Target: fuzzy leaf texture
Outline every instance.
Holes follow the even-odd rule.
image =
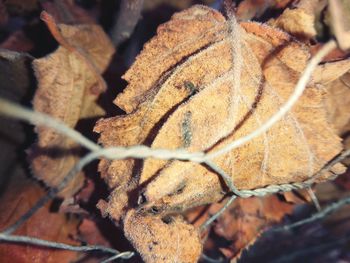
[[[34,96],[33,105],[35,110],[46,113],[55,118],[60,120],[70,127],[75,127],[79,120],[103,115],[104,111],[96,102],[97,98],[104,89],[101,84],[100,74],[105,70],[114,52],[114,49],[109,39],[100,26],[92,24],[69,25],[63,24],[52,25],[59,30],[61,44],[57,50],[45,57],[33,60],[33,66],[38,83],[38,88]],[[56,186],[75,164],[79,159],[79,147],[76,143],[64,136],[50,129],[43,127],[36,128],[38,135],[38,142],[31,150],[32,168],[37,178],[44,181],[49,186]],[[82,187],[84,176],[77,176],[61,194],[69,197]]]
[[[219,12],[203,6],[195,6],[172,16],[171,21],[160,26],[156,36],[148,42],[134,64],[124,77],[130,84],[116,99],[115,103],[129,114],[99,121],[94,129],[101,134],[100,140],[104,146],[145,144],[155,148],[177,149],[184,148],[193,152],[202,151],[213,152],[256,129],[278,110],[291,94],[310,57],[307,46],[293,40],[289,35],[264,25],[252,22],[235,25],[231,19],[226,20]],[[340,139],[327,119],[323,101],[327,91],[312,80],[303,95],[289,113],[264,134],[238,148],[215,158],[214,162],[229,174],[239,189],[252,189],[268,185],[303,181],[310,177],[342,149]],[[157,206],[159,211],[183,211],[190,207],[215,202],[221,198],[225,190],[219,176],[200,164],[189,162],[147,159],[142,164],[129,159],[111,162],[102,161],[99,168],[103,176],[118,194],[113,193],[107,211],[118,218],[121,206],[120,202],[126,204],[127,198],[122,199],[119,194],[136,174],[140,173],[139,185],[144,185],[144,195],[151,206]],[[338,174],[345,169],[339,164],[332,171]],[[318,181],[326,181],[330,174],[324,174]]]

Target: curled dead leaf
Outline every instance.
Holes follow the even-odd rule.
[[[275,26],[282,29],[287,32],[295,36],[304,40],[309,39],[316,37],[317,33],[317,27],[318,19],[322,10],[326,5],[326,1],[310,0],[302,0],[293,8],[286,8],[284,11],[277,19],[269,21],[269,25]]]
[[[213,152],[256,129],[278,110],[291,94],[295,85],[307,63],[309,56],[307,47],[293,40],[289,35],[264,25],[253,23],[241,23],[238,33],[241,39],[240,56],[234,57],[234,45],[238,37],[233,35],[232,23],[216,11],[202,6],[196,6],[172,16],[172,20],[159,28],[157,36],[148,43],[125,77],[129,84],[122,94],[117,97],[116,104],[130,114],[103,120],[97,123],[95,130],[101,133],[100,141],[106,146],[145,144],[157,148],[175,149],[184,148],[192,152],[200,151]],[[323,103],[326,90],[310,84],[292,111],[263,135],[236,149],[215,158],[214,162],[229,174],[239,189],[252,189],[268,185],[303,181],[310,177],[341,150],[340,140],[327,120],[326,113]],[[194,206],[214,202],[220,199],[225,190],[218,175],[203,165],[197,163],[148,159],[142,163],[131,160],[113,161],[102,161],[100,167],[103,177],[107,178],[111,186],[124,185],[129,182],[133,172],[141,171],[139,184],[144,186],[144,195],[150,207],[156,205],[160,211],[182,211]],[[235,64],[241,64],[241,76],[235,76],[233,70]],[[241,87],[233,86],[238,77]],[[318,181],[326,180],[328,175],[323,175]],[[338,167],[338,172],[343,171],[342,167]]]
[[[114,49],[109,39],[100,26],[91,24],[74,25],[56,24],[50,20],[46,20],[51,31],[61,44],[56,51],[43,58],[33,60],[33,66],[38,82],[38,87],[33,102],[34,109],[47,114],[62,121],[70,127],[74,128],[79,120],[103,115],[104,111],[95,101],[103,90],[100,85],[102,80],[100,75],[106,68],[114,52]],[[37,178],[44,181],[49,186],[57,185],[79,159],[79,148],[77,144],[54,131],[43,127],[37,127],[38,141],[31,151],[32,168]],[[72,196],[82,185],[83,176],[78,176],[64,191],[64,195]]]
[[[310,57],[308,48],[285,33],[265,25],[249,22],[238,25],[233,18],[226,19],[218,12],[205,6],[195,6],[174,15],[171,20],[158,28],[157,36],[148,42],[134,64],[123,77],[130,83],[114,102],[128,114],[100,120],[94,130],[100,134],[100,142],[105,146],[128,146],[142,144],[155,148],[172,149],[185,149],[191,152],[203,151],[209,154],[221,149],[231,142],[252,132],[269,119],[284,104],[291,94]],[[102,160],[98,166],[102,176],[113,190],[108,201],[99,203],[100,208],[117,222],[122,219],[126,235],[146,261],[159,260],[152,258],[144,240],[151,240],[152,234],[143,232],[149,230],[149,224],[162,228],[161,218],[169,214],[180,213],[189,208],[218,201],[224,196],[227,190],[219,175],[202,164],[175,160],[167,161],[150,159],[140,160],[127,159],[114,161]],[[314,80],[310,82],[303,95],[290,112],[267,132],[242,146],[214,158],[213,162],[229,175],[238,189],[253,189],[270,185],[306,181],[342,149],[341,142],[333,127],[328,121],[324,101],[326,92],[321,79]],[[172,249],[169,238],[163,238],[160,245],[165,249]],[[324,173],[316,182],[327,180],[332,173]],[[345,169],[339,164],[331,172],[340,173]],[[131,208],[141,207],[145,215],[140,215]],[[149,222],[145,226],[143,220]],[[153,215],[155,210],[159,215]],[[137,225],[143,225],[140,230]]]

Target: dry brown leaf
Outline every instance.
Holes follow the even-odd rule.
[[[347,73],[339,78],[331,82],[327,86],[328,95],[326,98],[326,105],[327,111],[329,118],[332,122],[340,135],[345,133],[345,132],[349,131],[350,119],[350,73]]]
[[[312,201],[310,195],[310,190],[306,189],[300,189],[302,190],[288,192],[284,192],[283,195],[283,196],[286,201],[287,202],[293,204],[303,204],[306,202],[310,202]]]
[[[230,25],[219,12],[202,6],[196,6],[174,15],[171,21],[158,28],[158,35],[148,43],[131,68],[124,77],[130,83],[122,94],[117,97],[116,104],[130,114],[100,121],[94,129],[101,133],[101,141],[105,146],[145,144],[157,148],[175,149],[184,148],[190,151],[207,151],[212,152],[256,129],[278,110],[280,105],[291,95],[295,85],[309,58],[307,47],[293,40],[286,34],[266,26],[254,23],[242,23],[241,28],[243,67],[240,82],[242,88],[233,89],[232,54],[232,42],[234,38],[230,33]],[[341,150],[341,143],[333,128],[328,122],[323,102],[326,90],[310,84],[291,112],[266,133],[237,149],[215,158],[214,162],[231,175],[238,189],[252,189],[268,185],[304,181],[312,175]],[[222,197],[223,189],[219,177],[202,165],[190,162],[174,161],[170,162],[147,159],[144,163],[138,162],[135,167],[133,160],[126,160],[101,163],[100,170],[111,186],[120,186],[112,195],[107,212],[116,215],[127,202],[127,193],[119,204],[119,196],[125,189],[120,185],[128,185],[132,174],[141,169],[139,185],[146,185],[144,195],[150,206],[156,206],[159,211],[182,211],[190,207],[217,201]],[[229,97],[230,92],[234,92],[233,101]],[[318,182],[328,178],[325,174]],[[339,165],[337,172],[344,171]]]
[[[96,244],[107,247],[111,247],[110,243],[103,234],[94,220],[84,218],[79,226],[79,239],[80,239],[89,244]]]
[[[218,12],[203,8],[190,9],[174,15],[173,20],[159,27],[157,36],[144,46],[144,51],[137,57],[137,62],[129,70],[124,77],[130,83],[129,88],[117,97],[117,104],[124,110],[129,113],[135,110],[140,103],[144,101],[139,110],[128,116],[120,116],[99,121],[95,127],[95,131],[101,133],[100,141],[104,146],[123,145],[132,145],[144,143],[147,136],[152,140],[154,123],[160,121],[167,113],[171,109],[188,97],[192,93],[183,84],[188,78],[189,71],[186,75],[178,73],[172,79],[177,83],[172,83],[163,88],[161,93],[155,97],[155,101],[161,102],[156,104],[150,108],[152,102],[145,99],[158,91],[153,88],[162,85],[168,78],[179,61],[207,46],[214,40],[222,39],[215,25],[224,29],[224,18]],[[130,159],[118,161],[101,161],[99,168],[102,177],[107,180],[110,187],[118,187],[114,192],[111,199],[120,201],[111,201],[113,208],[109,209],[116,219],[127,202],[128,198],[125,188],[133,188],[135,184],[129,184],[133,169],[134,161]],[[206,72],[202,70],[198,72],[198,77],[194,76],[199,81]],[[200,68],[197,61],[193,70]],[[146,112],[150,116],[143,121]],[[212,75],[219,74],[214,68]]]
[[[272,225],[280,222],[284,216],[292,212],[294,205],[280,200],[276,195],[273,195],[260,198],[256,197],[245,199],[239,199],[232,203],[231,205],[217,221],[213,227],[215,233],[228,241],[226,247],[221,247],[221,250],[227,258],[231,259],[239,257],[240,253],[249,246],[252,245],[262,232]],[[221,205],[217,204],[211,207],[210,213],[214,213],[219,209]]]
[[[350,59],[345,59],[336,62],[332,62],[321,65],[316,69],[313,75],[313,79],[315,83],[320,83],[324,84],[327,91],[327,96],[325,96],[325,104],[327,112],[327,116],[336,129],[337,133],[340,135],[342,135],[349,131],[350,123],[350,72]]]
[[[303,39],[310,39],[316,37],[317,33],[317,25],[316,27],[317,20],[316,20],[320,12],[326,5],[326,1],[312,0],[301,0],[296,6],[295,8],[286,8],[282,14],[275,20],[272,20],[268,23],[271,25],[280,28],[293,35]]]
[[[55,25],[50,20],[48,24],[52,32],[61,44],[56,51],[46,57],[34,60],[33,65],[38,82],[38,87],[33,101],[34,109],[47,114],[62,121],[70,127],[74,128],[79,120],[103,115],[103,110],[97,105],[96,100],[101,92],[101,74],[106,68],[113,54],[114,49],[109,39],[100,26],[91,24],[73,26],[62,24]],[[38,127],[38,142],[32,151],[32,168],[36,176],[50,186],[57,185],[77,161],[79,157],[76,152],[79,147],[72,141],[50,129]],[[64,195],[69,196],[76,192],[82,185],[83,176],[78,176],[64,191]]]
[[[181,216],[168,217],[164,219],[156,216],[139,213],[134,210],[129,210],[124,221],[124,231],[126,236],[141,255],[144,261],[153,263],[162,262],[185,262],[189,263],[198,261],[202,248],[200,237],[198,232],[194,227],[183,220]]]
[[[334,34],[337,40],[338,44],[342,50],[346,50],[350,49],[350,29],[349,25],[350,21],[350,5],[348,1],[346,0],[330,0],[329,3],[329,10],[331,21],[331,26]]]
[[[73,24],[92,24],[96,23],[95,19],[88,14],[86,10],[77,5],[75,1],[69,0],[57,0],[51,1],[42,2],[41,5],[45,11],[52,15],[58,23]]]
[[[17,121],[0,116],[0,146],[1,150],[0,155],[0,201],[1,205],[0,216],[0,232],[12,225],[40,199],[47,193],[34,181],[30,179],[24,168],[27,164],[22,156],[17,154],[27,147],[28,140],[31,140],[30,126]],[[0,50],[0,80],[1,84],[0,97],[4,97],[12,101],[24,103],[28,93],[34,86],[34,76],[30,66],[33,58],[26,54],[13,52],[6,50]],[[48,204],[36,213],[19,228],[14,234],[26,235],[58,242],[62,242],[76,245],[77,243],[70,239],[68,235],[74,235],[77,227],[78,221],[73,219],[68,219],[65,214],[58,214],[50,211],[50,204]],[[51,249],[29,245],[0,242],[0,262],[11,262],[16,263],[29,262],[61,262],[63,257],[68,261],[77,259],[78,254],[75,252]]]
[[[142,144],[155,148],[176,149],[184,148],[191,152],[214,152],[231,142],[251,132],[269,119],[290,96],[310,57],[307,46],[295,41],[289,35],[265,25],[254,23],[241,23],[236,32],[232,20],[227,20],[215,10],[202,6],[195,6],[174,15],[170,21],[159,27],[157,36],[150,40],[124,77],[129,83],[125,91],[116,98],[115,103],[129,114],[99,121],[94,129],[101,134],[100,141],[104,146],[128,146]],[[324,103],[325,90],[316,80],[322,82],[322,78],[316,74],[302,96],[290,112],[267,132],[239,148],[217,157],[213,161],[231,176],[237,189],[253,189],[269,185],[303,181],[309,178],[338,153],[342,148],[339,138],[328,121]],[[117,222],[126,214],[124,221],[126,235],[136,248],[147,260],[151,260],[146,240],[152,240],[152,234],[144,232],[145,226],[138,228],[140,221],[145,220],[155,228],[162,228],[161,220],[166,214],[182,212],[186,209],[220,200],[227,190],[216,173],[197,163],[148,159],[135,161],[128,159],[115,161],[102,160],[99,167],[102,176],[113,189],[109,202],[100,202],[99,206],[104,214],[108,214]],[[170,249],[171,237],[164,237],[160,244],[165,250]],[[238,41],[236,33],[241,37],[240,55],[234,55]],[[129,208],[141,205],[145,215],[138,214]],[[238,86],[233,84],[237,81],[236,69],[240,65],[242,70]],[[338,173],[345,169],[339,165],[332,171]],[[330,174],[324,174],[317,182],[327,180]],[[141,188],[143,192],[136,203],[136,198]],[[152,215],[155,211],[161,215]]]
[[[27,93],[32,87],[34,78],[30,68],[30,64],[33,58],[28,55],[0,49],[0,84],[1,82],[0,96],[15,102],[23,101]],[[1,186],[2,182],[6,182],[12,176],[13,170],[19,158],[17,152],[21,152],[24,147],[26,138],[25,129],[17,120],[13,120],[2,116],[0,118],[0,178],[0,189],[5,186]]]
[[[237,10],[236,14],[238,19],[243,20],[249,20],[255,17],[259,17],[263,15],[265,11],[266,11],[271,8],[276,9],[281,9],[288,5],[293,0],[245,0],[241,1],[237,8]]]
[[[207,231],[202,233],[202,239],[205,240],[204,247],[204,251],[216,251],[221,250],[227,259],[237,259],[243,250],[249,248],[267,228],[281,221],[285,215],[291,214],[295,206],[296,197],[289,201],[283,201],[281,196],[276,194],[264,197],[257,197],[246,199],[238,199],[228,207],[225,211],[210,227]],[[227,200],[225,198],[222,202],[210,205],[198,207],[187,211],[185,215],[187,221],[197,227],[201,226],[204,222],[219,210],[220,210]],[[305,199],[299,199],[297,203],[305,203]],[[208,236],[204,238],[203,237],[207,232]]]
[[[16,166],[13,170],[13,174],[8,184],[6,190],[1,194],[0,229],[2,230],[14,223],[37,202],[38,199],[46,195],[45,191],[36,183],[29,179],[20,166]],[[69,237],[75,235],[78,224],[78,220],[68,217],[64,214],[59,214],[50,212],[50,204],[48,204],[36,213],[19,228],[14,234],[29,236],[56,242],[60,242],[71,245],[80,245]],[[8,262],[19,263],[31,261],[36,263],[45,262],[52,263],[61,262],[63,258],[65,262],[77,260],[79,254],[76,252],[64,250],[51,249],[29,245],[9,243],[0,243],[0,262]]]

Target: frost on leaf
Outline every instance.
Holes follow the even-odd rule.
[[[194,227],[183,220],[181,216],[162,218],[150,215],[145,215],[134,210],[130,210],[127,214],[124,223],[124,231],[126,236],[141,255],[145,261],[154,263],[161,262],[197,262],[201,253],[202,247],[199,234]]]
[[[290,96],[310,57],[307,46],[293,40],[289,35],[265,25],[249,22],[238,25],[231,19],[227,20],[217,11],[201,6],[195,6],[173,16],[171,21],[160,26],[157,36],[147,43],[135,63],[124,77],[130,84],[116,99],[116,104],[126,111],[127,115],[101,120],[94,129],[101,134],[100,140],[104,146],[145,144],[155,148],[177,149],[184,148],[191,152],[204,151],[210,153],[220,149],[229,143],[253,131],[270,118]],[[303,95],[289,113],[264,134],[236,149],[216,157],[213,161],[231,176],[237,189],[252,189],[269,185],[303,181],[309,178],[342,149],[340,139],[327,119],[323,100],[327,91],[320,85],[311,81]],[[201,164],[189,162],[147,159],[143,162],[130,160],[102,161],[99,166],[102,175],[115,190],[106,209],[114,218],[120,216],[121,208],[128,203],[125,192],[130,190],[130,178],[140,176],[138,183],[144,188],[143,194],[149,206],[156,206],[159,211],[182,211],[190,207],[218,201],[226,190],[217,174]],[[339,166],[332,169],[336,174],[344,170]],[[330,174],[324,174],[317,181],[326,180]],[[121,201],[118,196],[124,190],[124,196]]]
[[[93,24],[70,25],[60,24],[56,25],[51,23],[51,31],[57,39],[57,33],[52,28],[57,29],[60,45],[57,50],[45,57],[33,61],[33,66],[38,83],[38,87],[33,102],[34,109],[47,114],[63,122],[70,127],[74,128],[80,119],[100,116],[104,114],[103,110],[97,105],[96,100],[104,88],[100,74],[105,70],[114,52],[113,46],[101,27]],[[57,185],[79,159],[79,147],[68,138],[50,129],[42,127],[37,127],[38,141],[32,150],[32,168],[36,176],[50,186]],[[83,177],[79,175],[65,191],[65,195],[71,195],[79,189],[82,183]]]

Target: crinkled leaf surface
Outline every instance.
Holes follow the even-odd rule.
[[[150,262],[154,263],[161,262],[197,262],[201,253],[202,247],[199,234],[193,226],[184,221],[182,217],[180,216],[166,218],[150,215],[146,215],[133,210],[129,210],[124,221],[124,229],[126,237],[128,238],[146,262]]]
[[[66,43],[76,51],[69,50],[65,47],[61,46],[54,52],[43,58],[34,60],[33,65],[38,83],[38,87],[33,101],[34,109],[47,114],[62,121],[70,127],[74,128],[79,120],[103,115],[103,110],[97,105],[96,100],[102,91],[98,84],[99,79],[96,74],[101,74],[106,68],[114,51],[114,49],[109,39],[100,26],[89,24],[76,25],[72,26],[59,23],[58,27]],[[38,141],[32,150],[32,168],[36,176],[50,186],[57,185],[68,172],[72,168],[79,158],[78,152],[79,148],[76,144],[66,137],[61,135],[49,128],[37,127]],[[83,178],[82,176],[76,176],[74,181],[64,190],[64,194],[69,196],[74,193],[81,187]]]
[[[105,146],[145,144],[157,148],[177,149],[182,148],[195,152],[200,151],[212,152],[253,131],[273,115],[290,96],[310,56],[307,47],[295,41],[288,35],[282,32],[257,23],[241,23],[238,32],[241,42],[239,56],[234,56],[235,42],[238,38],[234,33],[232,20],[227,20],[217,11],[201,6],[196,6],[174,15],[171,21],[159,27],[157,36],[148,43],[131,68],[124,77],[130,84],[116,100],[117,105],[126,111],[127,115],[104,120],[97,123],[95,130],[101,133],[101,141]],[[340,140],[327,119],[323,101],[327,90],[311,82],[302,96],[290,112],[267,132],[239,148],[215,158],[214,162],[229,174],[239,189],[252,189],[268,185],[303,181],[310,177],[341,150]],[[103,161],[100,165],[100,170],[111,186],[127,185],[132,175],[140,172],[140,184],[145,185],[144,197],[152,205],[156,204],[159,210],[170,210],[181,211],[189,207],[217,201],[222,196],[223,188],[219,176],[198,163],[175,161],[168,162],[158,160],[148,159],[143,163],[135,162],[131,160],[107,162]],[[241,76],[234,75],[234,68],[241,66]],[[110,200],[111,210],[118,198],[118,194]],[[318,181],[326,180],[328,175],[324,174]],[[344,170],[340,166],[335,172]]]

